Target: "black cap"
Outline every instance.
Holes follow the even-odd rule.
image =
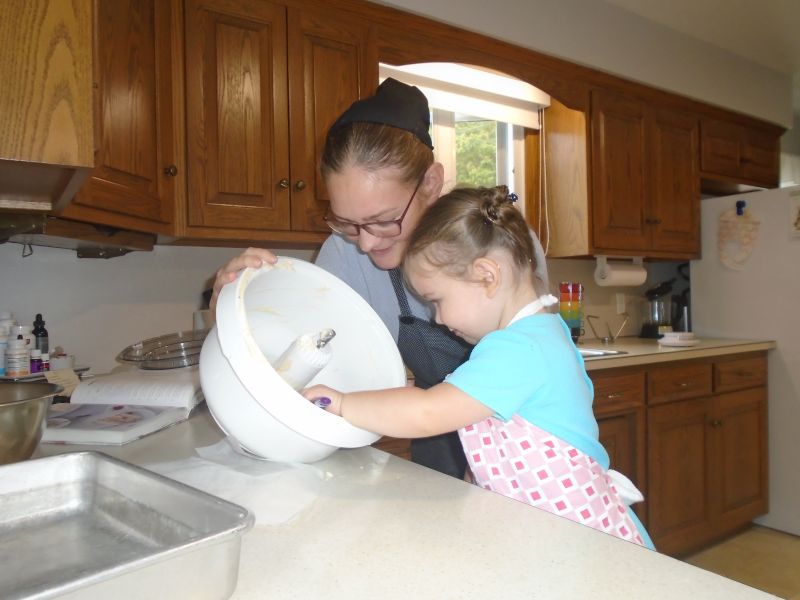
[[[351,123],[364,122],[382,124],[392,126],[411,132],[424,144],[432,149],[433,147],[429,131],[430,123],[430,116],[427,98],[417,87],[408,85],[392,78],[387,78],[379,86],[374,95],[355,102],[334,122],[330,129],[331,133],[338,128]]]

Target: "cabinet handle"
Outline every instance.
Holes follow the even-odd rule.
[[[289,188],[290,183],[288,179],[284,178],[280,180],[279,180],[278,184],[280,188],[285,189]]]
[[[610,400],[620,398],[624,396],[624,393],[620,392],[615,392],[613,393],[609,393],[606,398]]]
[[[722,421],[717,419],[711,421],[711,426],[716,428],[721,426],[722,425]]]
[[[686,382],[682,382],[678,384],[678,387],[683,388],[688,388],[690,385],[690,383]]]
[[[303,180],[298,180],[295,185],[295,188],[300,191],[306,188],[306,182]]]
[[[164,174],[168,176],[173,177],[177,176],[178,172],[178,170],[177,166],[173,164],[168,166],[164,168]]]

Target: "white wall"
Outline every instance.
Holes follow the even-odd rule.
[[[192,328],[192,313],[201,306],[201,293],[207,288],[216,269],[239,253],[240,249],[174,247],[158,246],[151,252],[135,252],[113,259],[78,259],[74,251],[35,246],[31,256],[22,258],[22,246],[14,243],[0,244],[0,309],[11,310],[20,323],[31,324],[36,313],[43,313],[52,348],[60,344],[68,353],[76,355],[77,364],[90,366],[95,373],[109,372],[116,364],[113,357],[127,346],[143,339]],[[311,260],[311,252],[280,250],[280,254]]]
[[[113,259],[78,259],[74,251],[34,246],[33,256],[22,257],[22,245],[7,243],[0,246],[0,309],[11,310],[20,323],[31,324],[36,313],[43,313],[52,348],[59,344],[68,352],[75,355],[78,364],[91,367],[93,373],[105,373],[116,367],[115,356],[128,345],[144,339],[192,328],[192,313],[201,306],[201,293],[208,288],[217,268],[239,253],[240,249],[174,247],[160,246],[149,252],[135,252]],[[675,276],[675,263],[661,263],[649,266],[648,282],[640,288],[601,288],[593,284],[594,261],[584,260],[552,260],[548,262],[552,289],[556,290],[559,281],[579,281],[585,284],[586,314],[597,314],[603,322],[608,321],[615,332],[624,319],[616,314],[614,292],[624,291],[632,318],[621,335],[637,335],[641,324],[643,290],[650,285]],[[312,260],[312,252],[279,250],[279,254]]]
[[[620,76],[789,127],[792,123],[791,76],[767,68],[598,0],[460,0],[455,3],[450,0],[381,0],[380,3],[418,14]]]

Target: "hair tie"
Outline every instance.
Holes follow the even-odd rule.
[[[515,203],[518,199],[518,195],[512,192],[506,196],[506,199],[511,203]]]

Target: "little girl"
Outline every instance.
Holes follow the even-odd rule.
[[[557,301],[552,295],[537,295],[534,252],[528,228],[504,185],[498,188],[456,189],[429,206],[410,238],[402,269],[412,290],[435,308],[435,320],[475,346],[468,360],[442,382],[426,390],[414,387],[347,393],[316,385],[304,391],[304,395],[356,426],[392,437],[426,437],[457,430],[476,484],[638,544],[653,548],[649,536],[620,496],[628,488],[639,494],[626,478],[608,469],[610,459],[598,439],[598,427],[592,412],[593,387],[563,319],[543,309]]]

